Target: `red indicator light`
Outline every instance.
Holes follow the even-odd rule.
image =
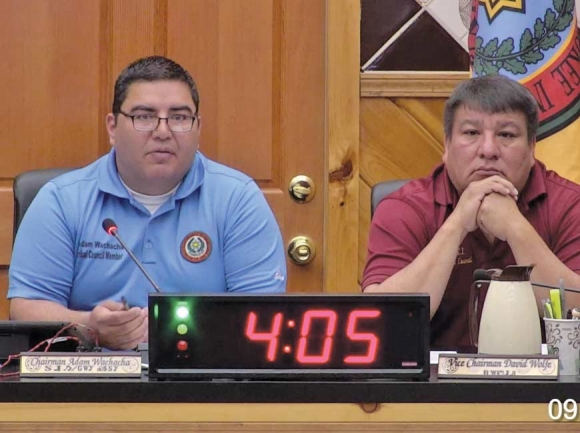
[[[275,359],[278,340],[278,335],[279,335],[282,322],[282,313],[277,313],[274,317],[272,325],[271,332],[256,332],[257,315],[253,312],[249,312],[246,328],[246,336],[253,341],[263,341],[268,342],[267,357],[268,361],[274,361]]]
[[[371,363],[375,361],[377,353],[378,339],[376,335],[372,333],[360,333],[355,330],[358,319],[372,319],[380,316],[380,310],[356,310],[351,312],[348,319],[347,328],[347,336],[354,341],[368,341],[368,350],[365,355],[357,356],[352,355],[345,358],[344,362],[348,364],[360,364]]]
[[[188,345],[187,341],[181,340],[177,342],[177,349],[180,351],[185,351],[188,349]]]
[[[283,351],[288,354],[289,353],[291,353],[291,347],[289,346],[284,346]]]
[[[296,357],[297,360],[302,363],[307,363],[322,364],[329,361],[333,341],[333,337],[336,327],[337,316],[335,312],[331,310],[310,310],[305,313],[303,318],[298,349]],[[311,324],[314,319],[322,319],[327,321],[326,330],[326,336],[321,354],[313,355],[306,355],[307,341],[309,335]]]
[[[295,326],[295,322],[294,320],[290,320],[289,322],[288,320],[287,326],[290,328],[294,328]]]

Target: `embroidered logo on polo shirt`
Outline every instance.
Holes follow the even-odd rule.
[[[192,232],[185,236],[181,244],[181,253],[184,259],[188,260],[189,262],[196,263],[206,260],[209,256],[211,254],[212,246],[211,240],[208,235],[199,231]]]

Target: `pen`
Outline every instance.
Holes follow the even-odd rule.
[[[129,306],[127,300],[123,295],[121,299],[121,300],[123,304],[123,309],[125,310],[129,310]]]
[[[559,280],[559,288],[561,315],[562,313],[562,318],[564,318],[564,312],[567,312],[565,300],[565,294],[564,281],[561,277]]]
[[[545,318],[549,318],[550,319],[554,318],[550,302],[546,299],[542,299],[542,303],[544,308],[544,312]]]

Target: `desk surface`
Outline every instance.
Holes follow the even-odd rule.
[[[47,380],[43,379],[0,379],[0,432],[85,432],[104,431],[165,433],[181,431],[236,433],[346,433],[409,432],[432,433],[461,433],[578,432],[579,414],[572,421],[559,416],[557,422],[549,413],[555,406],[548,403],[553,399],[580,401],[580,381],[576,378],[566,377],[559,381],[496,381],[438,380],[433,368],[431,380],[423,382],[400,381],[335,382],[231,381],[151,381],[145,376],[140,379]]]
[[[141,379],[31,379],[5,378],[0,380],[0,402],[48,402],[111,403],[119,402],[162,403],[377,403],[547,403],[553,399],[580,401],[580,379],[572,377],[563,377],[558,381],[486,380],[462,380],[438,379],[433,365],[430,381],[382,381],[378,380],[345,382],[341,381],[236,381],[232,380],[208,381],[153,381],[144,375]]]

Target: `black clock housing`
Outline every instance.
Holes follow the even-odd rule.
[[[384,378],[429,379],[429,296],[425,294],[373,294],[339,295],[318,294],[240,295],[236,294],[192,295],[153,293],[149,295],[149,372],[151,378],[174,379],[218,379],[227,378],[250,379],[371,379]]]

